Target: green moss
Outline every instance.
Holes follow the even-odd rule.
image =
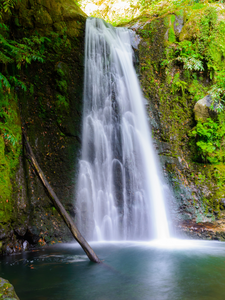
[[[12,188],[10,180],[10,168],[5,156],[5,145],[4,140],[2,136],[0,136],[0,216],[1,216],[0,220],[4,222],[4,223],[8,221],[10,219],[11,215],[10,213],[12,209],[11,200],[12,202],[11,198]]]
[[[183,17],[184,15],[184,10],[182,9],[177,11],[176,10],[176,15],[180,17]]]
[[[15,300],[19,300],[18,296],[17,296],[13,287],[9,282],[9,281],[6,280],[2,278],[0,278],[0,295],[1,299],[5,299],[8,300],[6,299]]]
[[[169,29],[168,36],[168,41],[172,43],[174,43],[176,40],[176,38],[174,30],[171,26]]]
[[[62,94],[66,94],[67,92],[68,84],[67,86],[67,81],[65,80],[56,80],[57,84],[57,86],[59,90]]]
[[[172,26],[174,23],[176,18],[175,15],[171,15],[170,20]]]
[[[17,169],[19,162],[19,158],[21,154],[21,129],[16,97],[13,91],[9,94],[4,96],[7,101],[3,102],[5,111],[7,112],[1,120],[0,123],[0,208],[1,222],[5,223],[9,221],[14,213],[14,201],[12,191],[12,183],[15,179]]]
[[[186,77],[186,80],[190,82],[188,89],[188,91],[192,97],[193,101],[193,103],[196,103],[198,100],[203,98],[207,92],[207,87],[202,84],[201,79],[198,80],[194,78],[191,81],[189,76],[189,78]]]

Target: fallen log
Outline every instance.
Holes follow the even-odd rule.
[[[25,131],[23,130],[24,143],[26,148],[26,151],[31,161],[34,168],[39,176],[42,183],[47,190],[50,198],[53,203],[55,207],[58,211],[66,224],[70,230],[72,234],[76,240],[81,246],[87,255],[90,260],[96,263],[101,263],[100,259],[98,257],[79,231],[71,218],[63,206],[51,187],[43,173],[35,157],[27,138]]]

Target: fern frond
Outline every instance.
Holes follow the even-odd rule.
[[[10,89],[11,87],[11,86],[7,78],[1,73],[0,74],[0,89],[3,89],[5,86],[6,89]]]
[[[0,63],[7,64],[13,62],[13,59],[12,59],[4,54],[4,53],[0,51]]]

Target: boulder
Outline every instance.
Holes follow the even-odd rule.
[[[18,296],[17,296],[13,286],[9,283],[9,281],[4,279],[0,277],[0,299],[6,299],[15,300],[19,300]]]
[[[195,120],[204,122],[207,121],[207,118],[211,118],[214,119],[217,117],[216,106],[214,105],[213,109],[211,108],[212,104],[212,97],[209,95],[207,95],[196,103],[194,107]]]
[[[16,26],[25,28],[27,32],[27,30],[31,30],[30,33],[38,31],[37,32],[45,36],[55,31],[61,35],[67,31],[67,35],[73,38],[79,36],[79,32],[83,30],[83,24],[88,16],[80,9],[75,0],[29,0],[31,1],[24,0],[20,0],[16,7],[18,10],[18,16],[15,21]]]

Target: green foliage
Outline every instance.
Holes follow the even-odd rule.
[[[18,117],[15,105],[11,105],[16,102],[16,96],[14,92],[14,88],[21,89],[25,91],[28,89],[22,79],[21,81],[17,71],[12,77],[10,70],[15,66],[19,71],[23,66],[25,67],[33,61],[44,62],[44,52],[45,50],[43,46],[51,40],[40,36],[38,34],[29,38],[24,38],[18,41],[12,40],[0,34],[1,51],[0,52],[0,62],[4,67],[4,72],[0,73],[0,133],[4,138],[5,143],[11,169],[15,168],[18,161],[17,161],[19,154],[21,134],[19,124],[14,119]]]
[[[23,38],[22,40],[18,41],[14,41],[6,38],[2,35],[0,34],[1,51],[0,52],[0,63],[7,65],[11,63],[17,64],[16,65],[19,70],[24,65],[29,64],[33,61],[44,62],[44,53],[43,55],[44,50],[42,46],[46,41],[50,41],[49,39],[38,36],[33,36],[30,38]]]
[[[162,61],[161,65],[164,66],[170,65],[173,61],[174,62],[178,61],[183,63],[183,68],[188,70],[191,71],[204,71],[203,62],[202,60],[203,56],[199,53],[197,51],[194,44],[190,41],[184,40],[184,41],[176,43],[176,48],[172,49],[172,52],[168,53],[168,51],[166,54],[167,58]]]
[[[16,41],[10,38],[9,33],[9,29],[2,19],[2,14],[5,13],[11,14],[11,11],[14,7],[18,0],[0,0],[0,26],[1,30],[0,37],[0,64],[5,67],[1,69],[5,71],[0,72],[0,92],[9,92],[13,87],[17,87],[22,88],[25,92],[26,88],[25,85],[19,78],[17,74],[12,76],[8,70],[13,68],[8,68],[15,65],[19,71],[22,67],[25,67],[33,61],[44,63],[44,59],[45,45],[52,41],[46,37],[42,37],[36,33],[35,35],[28,38],[26,37]]]
[[[208,75],[210,84],[207,92],[212,95],[213,104],[217,111],[223,111],[225,96],[225,63],[224,59],[225,55],[225,21],[218,18],[218,12],[216,8],[211,6],[208,7],[204,5],[197,8],[202,10],[198,13],[196,13],[191,10],[188,17],[186,29],[182,32],[181,41],[174,41],[172,47],[166,47],[165,56],[161,64],[166,69],[166,73],[168,74],[172,66],[182,63],[183,65],[183,69],[190,71],[191,76],[196,79],[203,72]],[[189,34],[190,27],[193,33]]]
[[[0,0],[0,19],[2,16],[2,12],[6,13],[10,13],[11,15],[11,11],[17,3],[17,0]]]
[[[187,83],[184,81],[180,80],[179,76],[181,75],[178,73],[176,73],[173,80],[171,89],[172,89],[173,94],[179,91],[183,92],[182,93],[182,95],[183,97],[185,93],[185,89],[187,88]]]
[[[10,90],[11,85],[10,84],[8,80],[4,75],[0,73],[0,90],[3,90],[3,86],[4,87],[8,90]]]
[[[3,214],[4,218],[3,217],[4,222],[8,222],[10,218],[13,213],[13,207],[14,203],[11,197],[12,193],[12,186],[11,182],[14,178],[15,172],[18,166],[19,161],[19,157],[21,153],[21,129],[19,117],[17,111],[17,102],[16,95],[11,92],[11,93],[0,94],[0,215]]]
[[[9,35],[9,31],[7,25],[2,21],[0,24],[1,31],[0,36],[0,64],[2,72],[0,72],[0,134],[4,139],[8,159],[11,170],[15,169],[18,162],[21,135],[19,122],[14,120],[18,118],[16,105],[11,105],[16,102],[15,88],[27,92],[27,87],[20,77],[19,73],[30,64],[33,62],[43,63],[46,56],[50,50],[52,52],[57,51],[62,47],[70,48],[70,44],[65,33],[66,27],[62,37],[54,32],[50,33],[49,37],[43,37],[36,32],[33,36],[28,37],[24,37],[18,40],[13,40]],[[0,1],[0,11],[2,12],[6,11],[10,13],[16,1]],[[68,106],[63,96],[60,95],[57,101],[59,106],[67,107]],[[65,92],[67,89],[67,83],[62,80],[59,84],[61,90]],[[30,85],[30,93],[34,93],[34,86]]]
[[[13,153],[12,155],[16,153],[16,149],[14,149],[18,146],[19,148],[19,143],[21,138],[20,133],[20,128],[17,120],[18,116],[16,111],[15,108],[16,103],[15,100],[17,99],[13,99],[13,94],[9,95],[5,94],[6,95],[1,95],[0,104],[0,134],[4,137],[5,143],[8,148],[9,153],[11,149]]]
[[[169,42],[174,43],[176,41],[176,37],[174,31],[175,30],[171,27],[170,26],[168,34],[168,38]]]
[[[213,102],[212,106],[216,104],[216,109],[221,112],[223,109],[225,101],[225,71],[223,70],[221,70],[216,73],[214,81],[216,83],[214,83],[209,91],[209,93],[212,97]]]
[[[222,148],[223,148],[223,146],[225,135],[225,124],[219,124],[219,123],[212,120],[213,119],[208,118],[206,123],[201,123],[203,122],[198,122],[195,128],[191,131],[190,136],[190,137],[195,139],[198,154],[200,158],[203,162],[215,163],[224,162],[225,153]]]
[[[197,59],[193,56],[186,57],[184,56],[181,56],[177,57],[177,60],[183,63],[184,64],[183,68],[192,71],[204,71],[204,69],[203,64],[201,60]]]
[[[68,108],[69,105],[67,101],[66,102],[66,97],[59,94],[57,96],[57,106],[60,107]]]
[[[10,76],[9,79],[12,85],[16,87],[20,87],[22,90],[27,91],[27,88],[23,81],[20,80],[14,76]]]
[[[56,79],[57,85],[58,87],[60,92],[64,94],[68,93],[67,92],[67,84],[66,80],[59,80],[61,81],[57,80]]]
[[[60,79],[65,77],[65,75],[62,69],[58,68],[57,69],[57,74],[59,75]]]
[[[4,222],[8,221],[13,213],[13,207],[14,203],[12,199],[12,184],[11,182],[14,178],[19,162],[19,158],[21,154],[21,126],[18,111],[17,95],[15,91],[22,90],[26,92],[27,88],[23,80],[21,80],[19,73],[30,64],[35,61],[41,63],[44,61],[46,48],[50,42],[50,40],[37,34],[28,38],[14,39],[5,20],[13,13],[14,5],[18,2],[15,0],[0,0],[0,71],[0,153],[0,215],[4,215]]]

